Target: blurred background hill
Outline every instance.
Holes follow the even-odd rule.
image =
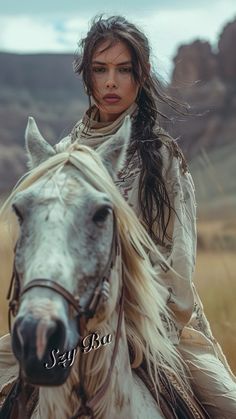
[[[6,53],[0,53],[0,194],[10,189],[25,170],[24,133],[29,115],[34,116],[45,137],[55,143],[69,132],[85,108],[85,98],[82,83],[74,76],[72,66],[73,56],[68,54],[50,54],[26,55]]]

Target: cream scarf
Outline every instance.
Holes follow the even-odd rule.
[[[116,120],[112,122],[99,122],[99,112],[98,108],[94,105],[88,109],[81,120],[77,122],[72,131],[70,135],[71,137],[71,143],[76,142],[89,146],[96,149],[99,146],[104,142],[111,136],[116,133],[118,129],[122,126],[124,119],[128,114],[131,118],[132,121],[138,112],[138,105],[134,102],[130,107],[119,116]]]

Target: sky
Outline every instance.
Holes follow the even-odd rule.
[[[33,0],[0,0],[0,51],[23,53],[54,52],[67,52],[74,53],[77,48],[77,43],[81,37],[86,35],[91,20],[96,14],[103,13],[107,15],[116,14],[122,14],[129,20],[141,27],[149,38],[153,55],[153,64],[160,75],[167,80],[172,70],[172,61],[180,45],[192,42],[197,39],[209,41],[216,50],[218,37],[226,23],[236,18],[236,0],[120,0],[115,2],[103,0],[48,0],[37,1]]]

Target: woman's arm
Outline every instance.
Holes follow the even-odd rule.
[[[163,145],[161,150],[163,158],[163,175],[166,182],[166,186],[172,208],[169,229],[169,234],[172,239],[168,250],[157,244],[158,250],[162,253],[166,260],[167,264],[163,263],[155,255],[151,254],[150,258],[156,270],[158,279],[167,287],[169,294],[167,304],[173,314],[173,319],[174,323],[169,333],[173,341],[177,343],[182,330],[189,321],[192,314],[194,304],[194,300],[192,284],[192,278],[195,267],[196,249],[196,204],[193,180],[188,170],[183,170],[182,163],[179,157],[172,156],[167,146]]]

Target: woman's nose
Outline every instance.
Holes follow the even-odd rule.
[[[110,88],[113,87],[117,87],[117,82],[115,76],[113,72],[110,72],[108,75],[108,77],[106,83],[106,87]]]
[[[113,79],[109,79],[108,81],[107,79],[106,86],[108,88],[112,88],[117,87],[117,84],[115,80]]]

